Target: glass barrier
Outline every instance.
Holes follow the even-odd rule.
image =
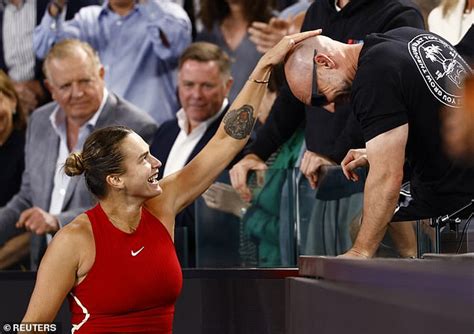
[[[317,188],[313,190],[304,176],[298,176],[297,180],[296,203],[297,235],[298,255],[326,255],[335,256],[343,253],[351,248],[353,240],[357,233],[363,205],[363,190],[366,177],[365,168],[357,171],[360,177],[358,182],[348,181],[339,166],[332,166],[324,169]]]
[[[344,176],[340,167],[325,168],[316,190],[311,189],[305,177],[301,175],[299,169],[270,169],[250,175],[248,183],[252,193],[252,200],[249,206],[240,199],[230,186],[229,176],[227,172],[220,176],[218,183],[211,188],[212,197],[208,191],[196,201],[195,209],[196,267],[295,267],[298,255],[339,255],[351,247],[351,225],[354,221],[358,225],[362,204],[362,193],[366,175],[365,170],[358,171],[361,177],[359,182],[348,181]]]
[[[196,201],[195,209],[196,251],[196,267],[270,267],[295,266],[294,239],[293,233],[295,220],[293,199],[294,195],[289,192],[288,186],[293,184],[293,170],[279,169],[271,169],[250,175],[248,184],[252,194],[250,205],[242,201],[230,185],[229,175],[226,171],[212,188]],[[280,250],[283,246],[282,237],[284,241],[285,251]],[[208,196],[209,192],[213,193],[213,198]]]

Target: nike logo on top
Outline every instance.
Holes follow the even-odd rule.
[[[144,247],[143,245],[140,249],[135,252],[132,250],[131,251],[131,255],[133,256],[137,256],[144,248]]]

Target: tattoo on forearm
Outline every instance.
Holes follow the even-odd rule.
[[[227,112],[223,119],[224,124],[225,124],[224,128],[227,134],[232,137],[236,139],[243,139],[250,135],[255,120],[253,107],[250,105],[244,105],[238,109],[231,110]]]

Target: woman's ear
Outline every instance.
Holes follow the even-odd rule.
[[[117,174],[107,175],[106,180],[107,184],[113,188],[118,190],[123,189],[124,186],[122,178],[118,175]]]

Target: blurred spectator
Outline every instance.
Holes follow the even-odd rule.
[[[176,114],[176,119],[168,121],[162,124],[155,135],[150,149],[151,153],[163,163],[159,171],[159,180],[181,169],[198,154],[216,132],[229,105],[227,97],[232,85],[230,70],[231,65],[229,56],[214,44],[203,42],[198,42],[190,45],[184,52],[179,61],[178,84],[178,92],[182,107]],[[190,204],[176,218],[176,228],[187,227],[189,246],[188,265],[193,266],[195,253],[194,204]],[[178,253],[183,266],[183,255],[178,247]]]
[[[46,234],[52,234],[79,214],[93,205],[95,201],[90,194],[83,179],[67,177],[63,171],[63,164],[70,152],[81,150],[86,137],[96,128],[112,125],[125,125],[130,127],[149,142],[156,130],[156,126],[150,116],[108,91],[104,83],[104,69],[94,51],[88,44],[75,40],[64,40],[53,47],[44,62],[46,84],[55,101],[40,108],[33,113],[28,124],[25,149],[25,167],[19,192],[4,206],[0,210],[0,245],[26,229],[33,233],[31,244],[31,269],[36,270],[47,245]]]
[[[250,38],[253,43],[255,43],[258,51],[264,53],[281,40],[284,36],[299,32],[301,28],[306,11],[313,1],[301,1],[287,8],[279,14],[278,18],[272,17],[268,23],[262,22],[254,21],[249,29]]]
[[[0,67],[13,81],[24,109],[28,113],[49,100],[49,97],[42,83],[43,76],[41,70],[41,63],[36,59],[33,47],[33,30],[40,20],[50,0],[38,0],[34,1],[28,0],[11,0],[0,3]],[[71,18],[81,7],[89,5],[98,4],[99,0],[80,0],[71,2],[67,7],[66,12],[66,18]]]
[[[21,104],[17,93],[13,84],[7,75],[0,69],[0,182],[1,186],[0,191],[0,207],[5,205],[20,189],[22,173],[24,169],[24,154],[26,123],[26,113]],[[30,237],[29,233],[24,233],[9,241],[7,244],[0,247],[0,269],[19,269],[21,266],[10,267],[21,260],[21,263],[26,262],[29,251],[29,243]]]
[[[150,114],[159,124],[174,117],[178,104],[176,93],[176,70],[178,57],[191,41],[191,27],[189,19],[182,7],[167,0],[106,0],[103,6],[89,6],[84,8],[71,20],[65,22],[62,12],[65,0],[58,0],[51,3],[40,24],[34,31],[34,45],[38,57],[43,58],[53,43],[66,38],[77,38],[89,43],[97,50],[106,69],[105,81],[110,89]]]
[[[250,25],[253,21],[260,21],[267,22],[271,16],[270,0],[261,0],[257,1],[253,0],[202,0],[200,16],[204,27],[203,31],[198,34],[197,40],[202,41],[207,41],[216,44],[229,54],[233,62],[231,72],[234,82],[229,95],[229,100],[232,102],[247,80],[249,75],[261,56],[261,53],[257,51],[256,46],[251,42],[247,30]]]
[[[24,167],[24,151],[26,123],[26,113],[19,102],[19,98],[13,84],[6,74],[0,70],[0,182],[1,186],[0,195],[0,206],[4,205],[18,192],[21,182],[21,177]]]
[[[446,39],[449,42],[454,45],[458,43],[474,22],[474,14],[473,10],[474,4],[474,0],[443,0],[440,5],[432,10],[428,17],[428,27],[430,31],[435,33]]]

